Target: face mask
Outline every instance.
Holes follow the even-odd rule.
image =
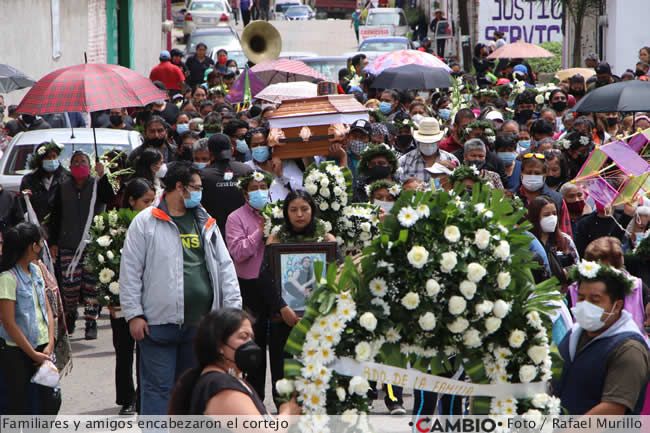
[[[562,183],[562,177],[558,176],[547,176],[546,179],[546,184],[551,187],[554,187]]]
[[[391,166],[375,166],[368,169],[367,173],[368,180],[373,181],[383,179],[387,179],[391,174]]]
[[[451,110],[446,108],[442,108],[438,110],[439,117],[443,120],[445,121],[449,120],[451,114]]]
[[[543,188],[544,184],[544,175],[522,175],[522,183],[525,189],[532,192],[537,191]]]
[[[247,144],[245,140],[236,139],[236,150],[241,154],[245,154],[247,153],[249,149]]]
[[[122,124],[122,116],[120,115],[110,115],[109,118],[110,123],[114,126],[118,126]]]
[[[194,167],[199,168],[197,169],[202,170],[207,167],[208,163],[204,162],[193,162]]]
[[[568,92],[572,95],[576,97],[580,97],[584,96],[585,92],[585,90],[583,89],[572,89]]]
[[[606,121],[607,125],[611,127],[617,125],[618,121],[618,118],[607,118]]]
[[[417,126],[420,122],[420,121],[425,117],[421,114],[416,114],[412,116],[412,120]]]
[[[179,135],[189,131],[189,124],[187,123],[176,124],[176,130]]]
[[[267,161],[270,157],[270,150],[269,146],[257,146],[251,150],[252,154],[252,158],[257,162],[262,163]]]
[[[401,134],[396,136],[396,144],[401,148],[405,148],[409,146],[412,142],[413,140],[412,135],[408,134]]]
[[[613,314],[614,305],[609,313],[605,313],[604,309],[587,301],[580,301],[571,310],[576,320],[580,327],[587,331],[592,332],[598,331],[600,329],[605,326],[605,322],[601,320],[602,316],[605,315],[609,316]]]
[[[435,154],[438,150],[438,144],[436,143],[418,143],[418,148],[421,153],[425,156],[430,156]]]
[[[575,215],[581,215],[584,209],[585,203],[585,201],[581,200],[571,203],[566,203],[569,213]]]
[[[250,206],[258,210],[262,209],[269,201],[269,197],[268,190],[257,190],[248,193],[248,197]]]
[[[516,158],[516,153],[512,152],[497,152],[497,155],[501,161],[502,161],[505,166],[510,166],[515,163],[514,162]]]
[[[363,140],[350,140],[349,143],[350,147],[356,149],[361,149],[362,152],[367,146],[367,142]]]
[[[235,365],[243,372],[251,372],[256,370],[261,364],[265,355],[261,348],[252,340],[249,341],[239,346],[235,351]]]
[[[559,101],[551,104],[551,106],[556,112],[560,112],[565,110],[567,107],[567,102],[565,101]]]
[[[72,177],[76,180],[79,181],[83,180],[89,177],[90,172],[90,168],[87,166],[72,166],[70,169]]]
[[[230,72],[236,74],[238,70],[237,67],[229,67],[228,70]]]
[[[160,147],[165,143],[165,139],[163,138],[155,138],[153,139],[147,139],[146,142],[148,146],[152,147],[156,147],[156,148]]]
[[[546,217],[545,217],[540,220],[540,226],[543,232],[546,233],[554,233],[557,225],[558,217],[555,215],[550,215]]]
[[[483,160],[474,160],[472,161],[466,161],[466,165],[470,166],[474,166],[477,170],[481,170],[484,166],[485,165],[485,161]]]
[[[35,116],[31,115],[24,114],[20,116],[22,120],[25,125],[30,126],[35,120]]]
[[[515,116],[519,124],[520,123],[525,123],[533,117],[534,111],[530,109],[526,109],[528,110],[522,110],[516,113]]]
[[[521,140],[519,141],[518,142],[518,147],[519,147],[524,150],[526,150],[530,148],[531,141],[529,140]]]
[[[378,200],[376,199],[374,200],[373,201],[373,205],[374,204],[384,211],[386,213],[390,213],[394,205],[394,202]]]
[[[218,58],[218,63],[224,65],[226,65],[225,64],[227,60],[227,56],[225,55],[219,55]]]
[[[155,174],[157,178],[162,179],[166,176],[167,172],[167,166],[164,162]]]
[[[190,197],[188,198],[184,198],[184,202],[185,208],[189,209],[198,207],[200,205],[202,197],[202,191],[190,191]]]
[[[59,168],[61,162],[57,159],[53,160],[43,160],[42,162],[42,166],[45,171],[49,173],[51,173],[55,171]]]
[[[635,246],[638,246],[645,238],[645,232],[636,232],[635,235]]]
[[[389,102],[382,101],[381,103],[380,101],[379,108],[380,112],[386,115],[390,114],[392,110],[392,104],[388,103]]]

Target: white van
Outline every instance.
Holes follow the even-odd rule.
[[[398,36],[408,37],[409,31],[408,23],[403,9],[399,8],[372,8],[368,10],[368,14],[364,24],[360,26],[359,37],[362,42],[365,38],[375,37]]]

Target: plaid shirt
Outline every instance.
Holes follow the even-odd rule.
[[[399,182],[403,183],[410,178],[414,177],[426,183],[430,182],[431,174],[424,169],[428,167],[425,162],[418,148],[400,157],[398,161],[398,169],[396,176]],[[452,154],[442,150],[439,150],[439,155],[437,161],[450,161],[457,166],[459,165],[458,159]]]

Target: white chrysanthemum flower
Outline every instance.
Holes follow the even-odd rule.
[[[99,246],[105,248],[111,245],[112,241],[112,240],[109,236],[105,235],[100,237],[99,236],[96,241]]]
[[[553,397],[549,397],[549,400],[547,406],[550,415],[559,415],[561,411],[561,401],[559,398]],[[547,379],[542,379],[545,380]]]
[[[549,395],[545,393],[537,393],[539,394],[535,394],[531,400],[531,404],[536,408],[541,409],[545,409],[549,403],[550,399]]]
[[[583,260],[578,264],[578,270],[581,275],[586,278],[590,278],[591,279],[596,277],[600,269],[600,265],[595,262]]]
[[[436,280],[432,279],[428,279],[425,286],[426,290],[428,296],[433,297],[437,295],[440,292],[441,288],[439,284]]]
[[[327,211],[329,209],[329,205],[328,203],[323,201],[323,202],[320,203],[319,208],[322,211]]]
[[[285,379],[281,379],[276,382],[276,391],[281,395],[288,395],[292,394],[295,390],[295,388],[292,381]]]
[[[109,292],[113,294],[114,295],[119,295],[120,291],[120,287],[119,282],[115,281],[114,281],[110,283],[108,288]]]
[[[104,268],[100,271],[99,276],[99,281],[103,284],[109,284],[112,280],[115,275],[114,271],[108,268]]]
[[[341,304],[340,301],[337,306],[336,313],[342,320],[347,321],[352,320],[356,315],[356,308],[354,304],[345,303]]]
[[[466,280],[465,280],[460,283],[459,288],[460,291],[466,299],[470,300],[473,299],[475,294],[477,290],[477,288],[476,284],[470,281]]]
[[[463,335],[463,342],[466,347],[471,348],[476,348],[481,346],[482,342],[479,331],[473,328],[469,328]]]
[[[360,362],[366,361],[370,359],[371,353],[371,347],[369,343],[365,341],[362,341],[355,346],[355,350],[356,360]]]
[[[457,263],[457,256],[455,252],[444,252],[442,256],[440,263],[441,267],[441,271],[445,273],[449,273],[456,267]]]
[[[476,283],[480,282],[487,273],[487,271],[481,264],[474,262],[467,265],[467,276],[470,281]]]
[[[401,303],[406,309],[411,310],[413,310],[418,307],[420,303],[420,299],[418,294],[413,292],[409,292],[401,299]]]
[[[458,334],[463,333],[469,326],[469,322],[465,319],[461,317],[457,317],[455,321],[450,324],[447,324],[447,328],[453,333]]]
[[[401,338],[400,334],[399,333],[395,328],[391,327],[386,332],[385,338],[388,343],[397,343]]]
[[[449,242],[454,243],[458,242],[460,240],[461,234],[457,226],[453,225],[451,225],[446,227],[443,233],[444,236]]]
[[[430,331],[434,329],[436,325],[436,318],[434,314],[430,312],[426,312],[426,313],[420,316],[418,320],[418,323],[421,328],[425,331]]]
[[[466,311],[467,303],[463,297],[459,296],[452,296],[448,302],[448,311],[453,315],[458,316]]]
[[[511,276],[509,272],[500,272],[497,276],[497,280],[498,288],[502,290],[505,290],[510,285],[511,281]]]
[[[509,313],[511,306],[511,304],[506,302],[502,300],[498,300],[494,302],[493,313],[496,317],[501,319],[505,318],[508,313]]]
[[[369,283],[369,289],[372,295],[376,297],[382,297],[386,295],[388,288],[386,282],[383,278],[373,278]]]
[[[376,328],[377,324],[377,320],[375,316],[370,312],[365,312],[360,316],[359,321],[360,326],[371,332],[373,332]]]
[[[548,354],[548,348],[542,346],[536,345],[530,347],[527,352],[527,354],[536,365],[540,364],[544,361]]]
[[[401,186],[397,184],[393,184],[388,190],[388,191],[393,197],[397,197],[401,192]]]
[[[526,333],[518,329],[516,329],[511,332],[508,340],[510,347],[514,348],[518,348],[522,346],[526,339]]]
[[[498,318],[494,317],[488,317],[485,322],[486,333],[489,335],[497,331],[500,327],[502,323],[502,320]]]
[[[526,314],[527,322],[528,324],[537,329],[544,329],[542,319],[538,311],[532,311]]]
[[[501,241],[497,247],[494,251],[495,256],[503,261],[507,261],[510,257],[510,246],[508,242],[506,241]]]
[[[591,143],[591,139],[587,136],[581,136],[579,140],[579,141],[582,146],[586,146],[590,144]]]
[[[429,207],[425,204],[421,204],[417,206],[416,211],[421,218],[428,218],[430,215],[430,211]]]
[[[260,182],[264,181],[264,174],[258,171],[254,172],[252,177],[254,181]]]
[[[348,390],[349,394],[365,395],[370,387],[368,381],[363,377],[357,376],[353,376],[349,383]]]
[[[485,249],[489,246],[490,240],[490,236],[491,236],[489,231],[485,229],[479,229],[475,232],[474,243],[480,250],[484,250]]]
[[[537,375],[537,367],[536,367],[532,365],[525,365],[519,368],[519,378],[522,384],[523,383],[529,383],[533,381]]]
[[[412,207],[406,206],[399,211],[398,216],[398,220],[402,226],[408,228],[413,226],[417,222],[419,218],[417,213]]]
[[[429,253],[424,247],[415,245],[411,248],[407,255],[407,258],[409,262],[414,268],[419,269],[423,268],[426,264],[428,260]]]

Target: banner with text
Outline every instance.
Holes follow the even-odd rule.
[[[495,31],[503,32],[505,40],[510,43],[522,40],[529,43],[538,44],[551,41],[562,41],[563,36],[561,31],[562,17],[562,9],[560,5],[560,0],[540,0],[536,1],[524,0],[480,0],[479,7],[479,42],[485,42],[492,39]]]

